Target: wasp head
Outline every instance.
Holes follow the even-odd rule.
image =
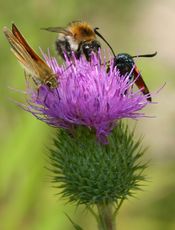
[[[115,55],[114,62],[114,67],[117,67],[119,70],[121,75],[125,75],[125,74],[130,72],[133,67],[134,63],[134,61],[132,57],[133,56],[131,56],[128,54],[125,53],[122,53],[118,54],[116,57]]]

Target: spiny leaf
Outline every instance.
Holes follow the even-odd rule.
[[[74,227],[76,230],[83,230],[83,228],[81,227],[72,220],[68,215],[68,214],[65,213],[65,214]]]

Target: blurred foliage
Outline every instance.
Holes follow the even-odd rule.
[[[175,229],[175,186],[174,182],[175,166],[175,146],[174,142],[175,132],[175,110],[174,101],[175,76],[174,78],[175,67],[174,63],[175,57],[175,33],[173,29],[175,25],[175,2],[170,0],[141,1],[103,0],[86,1],[76,0],[47,0],[43,1],[39,0],[24,1],[20,0],[13,1],[1,1],[0,14],[0,27],[11,26],[11,22],[15,22],[34,49],[39,51],[38,46],[45,50],[49,47],[54,54],[54,42],[56,35],[39,30],[40,28],[50,26],[65,26],[69,21],[78,19],[86,20],[94,26],[100,27],[100,31],[110,43],[116,52],[127,52],[132,54],[147,53],[157,50],[158,56],[151,59],[140,59],[136,61],[144,78],[151,90],[155,92],[166,82],[166,86],[155,96],[156,105],[152,105],[145,111],[149,115],[156,115],[155,119],[143,119],[138,122],[137,132],[145,135],[145,145],[150,146],[146,157],[151,160],[151,166],[147,172],[149,181],[144,188],[146,191],[135,194],[139,199],[132,199],[125,202],[118,217],[118,230],[133,229],[152,230]],[[52,138],[55,134],[55,130],[38,121],[15,105],[12,100],[22,101],[25,96],[8,88],[24,90],[25,86],[23,71],[10,51],[9,45],[1,32],[0,41],[0,75],[1,79],[0,90],[0,143],[1,147],[0,154],[0,230],[43,230],[72,229],[71,224],[64,213],[68,213],[70,217],[88,230],[96,229],[95,221],[88,215],[84,209],[77,211],[75,207],[70,206],[56,196],[57,190],[52,188],[51,181],[47,168],[47,148],[51,143]]]

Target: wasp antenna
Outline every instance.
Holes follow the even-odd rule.
[[[107,44],[111,51],[114,56],[115,57],[116,57],[115,53],[111,46],[103,36],[96,30],[100,29],[97,27],[93,29],[95,30],[94,31],[97,36],[98,36]]]
[[[149,54],[138,55],[132,56],[132,58],[143,57],[153,57],[157,55],[157,50],[156,52]]]

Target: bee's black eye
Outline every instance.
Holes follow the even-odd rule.
[[[83,50],[89,50],[91,48],[90,44],[84,44],[83,46]]]
[[[90,41],[92,42],[84,42],[82,45],[82,50],[84,54],[85,55],[87,60],[90,61],[92,51],[93,52],[97,53],[98,49],[99,51],[100,46],[99,42],[95,41]]]
[[[91,47],[89,43],[84,43],[82,46],[82,50],[85,56],[88,61],[90,60],[91,52],[92,51]]]

